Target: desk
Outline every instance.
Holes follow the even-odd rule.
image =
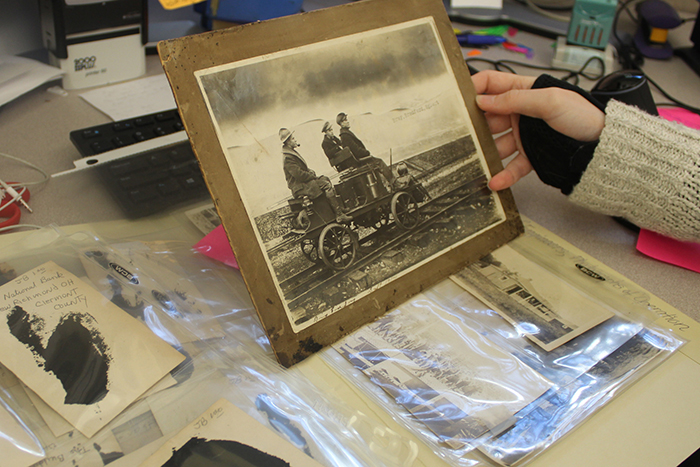
[[[542,455],[533,465],[562,465],[562,458],[567,466],[582,465],[627,466],[632,452],[651,466],[675,466],[700,445],[697,435],[699,413],[693,409],[680,418],[673,418],[668,414],[682,412],[684,401],[698,397],[696,389],[700,384],[700,373],[690,360],[678,354],[654,372],[659,378],[642,380],[574,433]],[[556,190],[542,184],[533,173],[514,186],[513,190],[519,210],[531,219],[628,278],[696,320],[700,321],[700,289],[697,274],[647,258],[634,250],[636,235],[609,218],[575,206]],[[38,165],[50,173],[69,170],[78,153],[67,136],[71,130],[108,122],[108,118],[79,97],[80,91],[70,91],[65,97],[47,91],[57,83],[49,83],[0,108],[0,150]],[[100,223],[122,219],[122,213],[92,172],[85,171],[52,180],[45,186],[32,192],[33,214],[24,213],[22,221],[43,226]],[[682,97],[695,106],[700,106],[699,77],[675,58],[669,62],[648,61],[645,70],[671,93]],[[517,40],[535,48],[535,60],[543,64],[550,63],[553,52],[551,40],[520,32]],[[4,179],[31,180],[37,177],[32,171],[12,162],[2,161]],[[321,372],[306,362],[298,369],[321,387],[329,384],[330,373]],[[674,446],[674,456],[659,457],[654,443],[638,443],[638,439],[649,439],[651,430],[656,443]],[[399,432],[405,432],[376,407],[368,404],[366,410]],[[424,465],[447,465],[422,447],[419,459]],[[673,434],[678,426],[684,426],[696,434],[695,439],[678,440]],[[489,50],[487,57],[524,60],[521,56],[505,51]],[[694,379],[692,387],[675,387],[673,383],[678,377],[690,373]],[[147,68],[148,75],[162,72],[158,58],[150,55]],[[689,31],[684,27],[672,32],[672,40],[689,36]],[[632,424],[618,416],[621,412],[627,417],[639,416],[638,422]],[[110,232],[111,226],[101,223],[102,233]],[[523,73],[533,73],[532,69],[516,68]],[[582,82],[582,87],[591,87],[593,82]],[[10,240],[11,236],[2,235],[0,241]],[[146,222],[158,222],[157,216]],[[142,224],[133,222],[134,228]]]

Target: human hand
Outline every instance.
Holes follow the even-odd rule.
[[[605,114],[576,92],[555,87],[536,89],[530,89],[537,78],[487,70],[471,76],[477,93],[476,103],[484,111],[490,131],[494,134],[502,134],[496,138],[495,143],[501,159],[517,154],[506,166],[504,170],[493,176],[489,184],[490,188],[497,191],[508,188],[533,169],[523,149],[519,131],[519,118],[521,114],[541,119],[556,131],[579,141],[593,141],[599,138],[605,122]]]

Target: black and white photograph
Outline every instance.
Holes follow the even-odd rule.
[[[647,329],[643,329],[625,343],[578,378],[567,385],[554,388],[517,414],[517,422],[508,430],[484,443],[479,449],[491,459],[505,466],[515,465],[563,437],[577,425],[575,420],[584,418],[587,410],[603,401],[611,390],[619,390],[624,380],[632,379],[632,374],[643,367],[652,366],[656,360],[666,358],[670,352],[677,348],[678,342],[674,342],[663,335]]]
[[[399,308],[335,344],[334,348],[414,417],[437,435],[440,441],[455,450],[478,445],[480,436],[495,436],[514,422],[513,416],[552,388],[552,382],[482,335],[427,300],[417,301]]]
[[[458,284],[491,307],[530,340],[546,351],[551,351],[616,315],[611,307],[585,294],[565,281],[506,245],[498,249],[450,277]]]
[[[475,91],[448,16],[441,1],[369,0],[158,43],[158,51],[176,99],[184,125],[251,298],[279,361],[286,366],[294,364],[388,311],[522,233],[523,227],[510,190],[494,192],[487,187],[492,175],[503,168],[485,118],[475,103]]]
[[[423,19],[198,72],[197,77],[211,113],[231,171],[285,303],[293,329],[303,329],[384,282],[396,279],[405,271],[504,220],[504,213],[497,198],[486,187],[488,178],[484,160],[454,78],[445,59],[431,19]]]
[[[157,337],[145,326],[110,302],[88,284],[54,262],[48,262],[17,277],[0,288],[0,312],[3,324],[0,328],[0,361],[54,410],[86,437],[91,437],[184,360],[185,356]]]

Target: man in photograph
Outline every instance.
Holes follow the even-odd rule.
[[[359,164],[351,153],[349,149],[343,147],[341,140],[334,133],[333,128],[330,122],[326,121],[322,128],[322,132],[324,135],[321,145],[324,152],[328,159],[330,164],[340,172],[346,169],[359,166]]]
[[[347,114],[341,112],[336,116],[336,121],[340,128],[339,134],[342,145],[350,149],[356,160],[362,165],[367,165],[379,168],[389,184],[393,184],[394,175],[392,171],[382,159],[372,156],[370,152],[363,143],[350,129],[350,123]]]
[[[307,195],[312,201],[325,194],[334,213],[338,223],[348,223],[353,220],[343,212],[336,196],[336,193],[333,185],[329,178],[325,176],[317,176],[315,172],[309,168],[305,161],[295,148],[301,146],[294,137],[292,132],[286,128],[279,129],[279,136],[282,143],[283,167],[288,187],[295,198],[301,198]]]

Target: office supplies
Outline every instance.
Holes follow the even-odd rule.
[[[89,90],[79,93],[80,97],[115,121],[123,120],[153,113],[169,111],[176,107],[172,92],[166,77],[162,74],[154,75],[121,83]]]
[[[70,135],[71,140],[84,158],[75,162],[77,167],[90,167],[100,161],[100,167],[95,167],[113,196],[128,217],[133,218],[154,214],[189,201],[206,198],[207,191],[196,159],[184,131],[178,112],[173,109],[165,112],[160,112],[72,131]],[[115,160],[100,160],[100,155],[106,156],[110,154],[117,156]]]
[[[617,5],[617,0],[577,0],[574,6],[566,37],[559,36],[557,40],[555,54],[552,60],[552,66],[578,72],[585,64],[588,71],[598,71],[604,73],[612,69],[613,63],[613,46],[608,42]]]
[[[568,44],[578,45],[603,50],[606,48],[612,28],[617,6],[617,0],[576,0],[572,13],[567,36],[567,40]]]
[[[641,228],[637,243],[637,250],[642,253],[652,258],[700,273],[700,243],[684,242],[644,229]]]
[[[26,202],[30,199],[30,191],[24,187],[21,189],[21,193],[19,193],[3,181],[0,179],[0,186],[4,187],[0,191],[0,215],[0,219],[7,219],[0,222],[0,229],[9,228],[12,226],[18,225],[21,218],[21,210],[18,204],[19,203],[23,204],[31,213],[31,209]]]
[[[457,37],[459,44],[465,47],[476,47],[485,46],[496,45],[504,43],[507,39],[501,36],[489,35],[476,34],[470,33],[462,33],[457,35]]]
[[[33,212],[31,208],[27,203],[28,198],[29,200],[29,194],[28,190],[24,189],[21,194],[16,191],[13,187],[7,184],[7,183],[0,179],[0,185],[5,192],[13,202],[17,202],[26,208],[29,212]]]
[[[463,7],[447,6],[447,11],[451,19],[456,22],[471,25],[486,26],[504,24],[511,25],[521,30],[552,38],[567,34],[568,28],[568,22],[549,18],[532,9],[524,3],[517,0],[503,0],[502,8]]]
[[[646,57],[657,59],[669,59],[673,54],[673,49],[668,40],[668,30],[680,26],[682,22],[676,10],[670,5],[662,0],[646,0],[636,5],[639,21],[639,25],[634,37],[634,43],[638,50]]]
[[[39,0],[43,43],[49,53],[50,63],[63,71],[63,88],[68,89],[77,89],[117,82],[137,77],[145,74],[145,44],[147,40],[147,7],[146,0]]]

